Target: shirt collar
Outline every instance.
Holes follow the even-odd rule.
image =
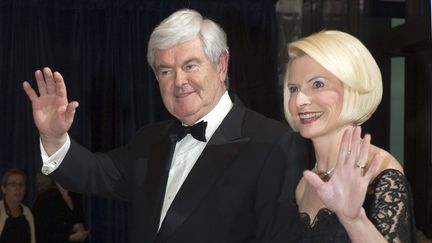
[[[229,96],[228,91],[225,91],[225,92],[221,98],[216,106],[210,112],[197,122],[199,122],[203,120],[207,122],[206,135],[207,142],[222,122],[234,104]]]

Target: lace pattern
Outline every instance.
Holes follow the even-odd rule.
[[[409,184],[405,177],[400,171],[392,169],[387,169],[380,173],[369,186],[365,201],[363,206],[368,217],[385,238],[390,242],[401,242],[406,243],[415,242],[414,236],[415,232],[414,227],[415,226],[413,217],[411,192],[410,191]],[[318,243],[330,242],[334,243],[339,242],[350,242],[349,238],[345,230],[338,220],[336,215],[332,212],[325,208],[321,208],[311,223],[311,219],[307,213],[300,213],[300,224],[302,228],[299,238],[301,242],[320,242]]]
[[[366,211],[369,218],[377,228],[385,237],[390,242],[410,242],[410,234],[414,234],[410,230],[410,226],[413,215],[412,212],[411,197],[408,182],[402,173],[397,170],[389,169],[384,171],[378,176],[374,180],[369,187],[366,199],[364,205]]]

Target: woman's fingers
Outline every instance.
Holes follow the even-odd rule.
[[[379,154],[375,154],[365,173],[364,176],[368,181],[369,182],[373,179],[378,170],[381,159],[381,155]]]
[[[318,175],[313,172],[309,170],[307,170],[303,172],[304,179],[316,189],[314,190],[317,190],[325,183]]]
[[[349,144],[351,139],[352,133],[352,129],[346,129],[342,137],[340,148],[338,156],[338,160],[336,166],[336,170],[342,168],[346,162],[347,158],[351,156],[350,144]]]
[[[369,134],[366,134],[363,139],[360,143],[360,150],[359,154],[355,163],[355,166],[361,170],[361,174],[363,175],[364,170],[367,164],[368,157],[369,153],[369,149],[370,141],[371,138]]]
[[[353,128],[352,135],[350,139],[350,149],[351,153],[349,157],[347,159],[346,164],[349,166],[355,167],[357,162],[358,162],[359,156],[361,152],[360,153],[361,134],[361,128],[360,126],[356,126],[354,127]]]

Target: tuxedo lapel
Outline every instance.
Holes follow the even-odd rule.
[[[241,136],[242,126],[242,122],[244,114],[244,107],[240,104],[235,104],[222,123],[213,135],[209,142],[192,169],[181,187],[169,209],[157,237],[157,242],[165,242],[182,224],[190,215],[195,208],[200,204],[220,176],[235,160],[236,155],[245,145],[249,138]]]
[[[147,205],[146,210],[150,219],[148,227],[152,228],[151,232],[155,235],[157,234],[160,218],[168,176],[174,150],[175,144],[174,138],[171,138],[168,132],[166,128],[163,138],[152,146],[149,162],[149,166],[148,170],[152,172],[147,175],[145,193]]]

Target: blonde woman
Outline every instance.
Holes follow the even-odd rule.
[[[294,42],[290,44],[288,50],[290,58],[287,68],[287,77],[284,84],[284,108],[286,117],[292,128],[312,141],[315,153],[316,163],[313,169],[305,172],[296,189],[296,200],[300,214],[301,233],[298,242],[413,242],[414,227],[409,186],[400,163],[388,152],[371,144],[371,137],[368,133],[362,138],[360,125],[370,118],[381,101],[382,93],[382,82],[379,67],[365,46],[356,38],[346,33],[338,31],[323,31]]]

